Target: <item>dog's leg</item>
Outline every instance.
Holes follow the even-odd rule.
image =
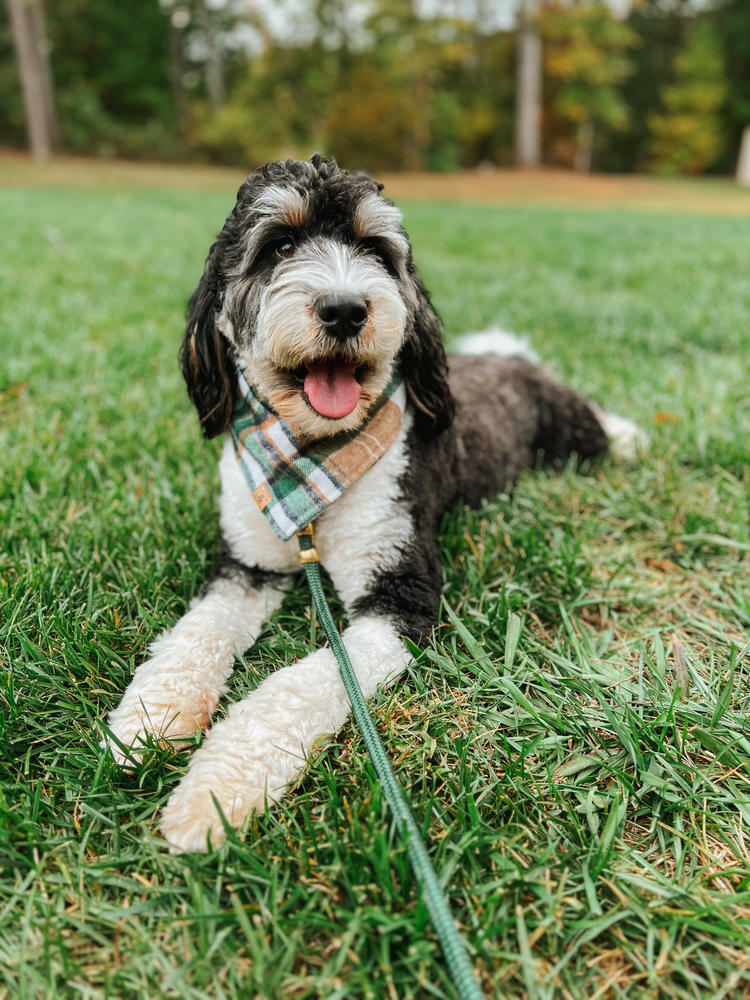
[[[265,619],[280,606],[288,580],[286,576],[248,568],[226,556],[212,580],[173,629],[159,637],[150,647],[151,657],[137,668],[119,706],[110,715],[104,744],[110,747],[115,759],[126,766],[138,757],[147,735],[179,745],[191,739],[198,730],[207,726],[226,685],[236,657],[254,643]]]
[[[206,850],[208,836],[214,846],[223,841],[226,831],[213,802],[217,803],[229,824],[239,828],[250,811],[263,809],[266,802],[278,800],[304,768],[317,740],[342,728],[351,707],[332,651],[322,648],[295,664],[276,671],[244,700],[231,706],[225,719],[213,727],[204,743],[191,760],[188,772],[164,809],[161,832],[175,848],[183,850]],[[342,636],[365,698],[371,697],[381,685],[395,681],[411,659],[401,637],[405,633],[417,639],[433,627],[438,615],[441,579],[436,551],[429,557],[415,546],[388,572],[363,574],[369,580],[356,597],[351,591],[352,572],[344,551],[339,566],[327,565],[339,593],[350,589],[345,600],[354,617]]]
[[[573,453],[584,459],[593,458],[609,450],[618,457],[630,459],[637,457],[647,446],[646,436],[633,422],[607,412],[572,389],[552,378],[543,368],[519,358],[512,358],[503,363],[498,381],[498,396],[502,409],[507,415],[503,431],[495,440],[501,449],[502,465],[510,471],[509,480],[513,482],[525,464],[535,465],[539,452],[545,461],[554,465],[563,465]],[[473,413],[473,400],[466,394],[473,386],[471,369],[467,375],[461,373],[459,364],[459,376],[466,384],[459,381],[454,386],[464,397],[464,407],[467,413]],[[474,458],[471,453],[464,472],[471,480]]]
[[[187,772],[162,813],[162,834],[176,849],[194,851],[207,850],[209,836],[214,847],[224,840],[225,832],[215,802],[231,825],[239,828],[250,811],[262,811],[266,801],[277,801],[305,767],[317,740],[340,730],[348,717],[350,705],[335,658],[329,649],[321,649],[292,665],[279,669],[265,679],[247,698],[231,706],[226,717],[209,731],[203,746],[194,754]],[[400,674],[410,658],[394,627],[386,620],[368,616],[355,622],[343,632],[343,638],[365,697],[373,695],[379,684]]]
[[[593,457],[608,449],[617,457],[629,460],[635,459],[646,450],[647,442],[646,434],[631,421],[608,412],[567,387],[549,378],[542,369],[537,369],[526,379],[536,403],[538,417],[535,447],[543,451],[547,460],[553,462],[565,461],[572,452],[583,458]]]

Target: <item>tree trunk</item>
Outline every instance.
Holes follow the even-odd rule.
[[[49,158],[56,131],[56,122],[47,44],[44,29],[43,13],[37,0],[7,0],[14,45],[17,57],[26,114],[29,144],[33,158],[42,162]]]
[[[169,26],[170,75],[178,132],[183,139],[186,135],[188,119],[188,102],[184,79],[185,68],[184,49],[184,25],[174,14],[170,17]]]
[[[39,70],[51,143],[53,147],[59,142],[60,134],[54,96],[54,89],[50,61],[50,44],[47,34],[44,16],[44,12],[41,0],[27,0],[37,47]]]
[[[200,27],[203,35],[206,48],[206,56],[204,64],[204,78],[209,102],[214,109],[223,105],[226,99],[221,54],[211,19],[211,12],[207,6],[205,0],[198,0],[197,10]]]
[[[736,173],[736,180],[739,185],[750,187],[750,124],[744,127]]]
[[[541,108],[542,74],[541,42],[536,21],[538,10],[538,0],[522,0],[517,48],[516,125],[516,165],[520,167],[538,167],[541,161]]]
[[[576,144],[574,163],[574,169],[578,172],[591,172],[594,135],[594,123],[589,119],[580,122],[577,129]]]

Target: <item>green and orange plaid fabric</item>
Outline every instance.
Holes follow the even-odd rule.
[[[406,402],[405,386],[400,371],[396,370],[365,424],[359,429],[341,434],[307,448],[300,444],[288,424],[275,414],[268,404],[257,395],[242,373],[238,372],[238,388],[231,427],[236,456],[256,502],[279,538],[288,540],[322,513],[371,467],[385,452],[397,436]]]

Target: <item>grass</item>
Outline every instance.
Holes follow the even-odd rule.
[[[375,701],[376,719],[444,878],[488,997],[750,997],[750,700],[748,483],[750,310],[748,225],[741,219],[590,209],[453,205],[413,201],[403,205],[421,268],[450,332],[500,322],[525,333],[566,379],[649,430],[653,448],[638,466],[605,464],[585,474],[527,474],[514,494],[447,517],[442,536],[446,604],[441,626],[402,683]],[[358,736],[349,726],[322,748],[293,795],[211,856],[170,856],[158,838],[157,813],[184,770],[187,755],[156,752],[133,777],[118,772],[98,750],[98,727],[158,631],[173,624],[201,584],[217,550],[215,445],[202,442],[175,363],[184,307],[232,196],[169,188],[21,189],[0,192],[5,241],[0,287],[4,349],[0,367],[1,484],[0,629],[3,661],[0,724],[0,996],[18,998],[452,997],[439,951]],[[300,586],[234,673],[233,699],[322,640]]]

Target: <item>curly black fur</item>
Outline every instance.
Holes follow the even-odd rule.
[[[198,412],[203,433],[209,439],[225,431],[231,418],[236,384],[235,365],[231,346],[216,327],[216,319],[220,294],[216,265],[222,254],[222,245],[227,241],[226,228],[221,237],[214,243],[205,267],[203,276],[189,303],[186,331],[179,355],[180,366],[187,385],[188,393]]]
[[[408,441],[409,459],[406,471],[399,483],[399,493],[409,507],[414,533],[396,566],[375,576],[366,594],[355,603],[356,614],[385,614],[397,623],[400,632],[418,643],[424,641],[438,620],[441,580],[436,538],[441,516],[462,502],[476,508],[485,497],[510,490],[524,470],[541,462],[557,466],[574,454],[584,461],[605,453],[609,439],[589,403],[580,395],[551,378],[544,370],[522,359],[487,355],[448,357],[449,383],[455,406],[455,420],[446,431],[427,440],[413,428]]]
[[[430,296],[410,260],[410,270],[417,293],[417,304],[411,315],[406,341],[401,351],[400,362],[405,378],[408,394],[415,408],[415,428],[421,437],[428,437],[444,430],[451,424],[454,414],[455,406],[448,382],[448,366],[443,342],[441,322],[432,305]]]

